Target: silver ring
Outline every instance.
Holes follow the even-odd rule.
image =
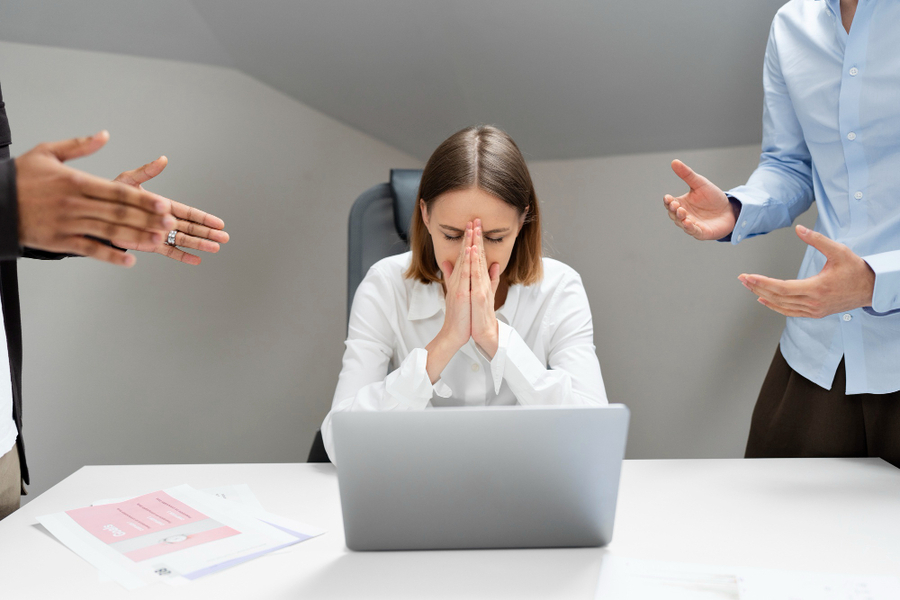
[[[177,230],[171,230],[168,235],[167,239],[166,244],[170,246],[176,246],[175,241]]]

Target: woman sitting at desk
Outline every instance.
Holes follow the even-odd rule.
[[[330,418],[338,411],[422,410],[428,407],[517,405],[605,405],[607,401],[599,363],[595,352],[591,312],[580,276],[567,265],[542,256],[540,211],[530,175],[519,149],[509,136],[495,127],[486,126],[463,129],[437,147],[425,166],[419,190],[419,211],[415,211],[411,228],[411,252],[385,258],[372,266],[357,290],[353,301],[342,368],[331,409],[322,426],[325,449],[334,460]]]

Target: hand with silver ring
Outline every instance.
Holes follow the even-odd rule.
[[[169,231],[167,238],[161,243],[136,243],[124,240],[110,240],[114,245],[124,249],[158,253],[186,264],[195,265],[200,264],[201,258],[182,250],[178,247],[206,252],[215,253],[219,251],[220,245],[228,242],[230,237],[224,230],[224,223],[220,218],[184,204],[156,195],[160,199],[171,205],[171,213],[176,219],[176,227]],[[167,158],[163,156],[137,169],[122,173],[114,180],[143,190],[141,184],[159,175],[167,165]]]

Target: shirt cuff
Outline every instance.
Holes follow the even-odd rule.
[[[452,396],[452,390],[442,379],[438,379],[433,385],[433,390],[435,394],[442,398],[448,398]]]
[[[489,359],[492,378],[495,394],[499,394],[503,379],[507,360],[510,335],[513,330],[511,326],[498,319],[498,348],[493,358]]]
[[[867,312],[871,314],[889,314],[900,308],[900,251],[891,251],[863,257],[867,264],[871,267],[875,274],[875,281],[873,293],[872,310]]]
[[[759,234],[754,229],[760,221],[763,211],[763,206],[756,202],[754,198],[733,190],[725,194],[733,206],[736,204],[739,210],[733,231],[717,241],[728,242],[735,246],[742,241]]]
[[[431,383],[426,369],[427,361],[427,351],[421,347],[412,351],[401,364],[399,368],[390,373],[385,380],[385,391],[389,396],[394,398],[401,404],[415,410],[424,410],[431,399],[435,390]]]
[[[13,260],[21,256],[22,250],[19,245],[16,175],[14,158],[0,161],[0,259],[7,260]]]

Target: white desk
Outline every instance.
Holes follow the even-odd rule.
[[[84,467],[0,523],[0,593],[4,600],[59,598],[245,598],[262,599],[299,598],[411,598],[551,598],[592,600],[602,558],[607,552],[641,558],[729,565],[872,574],[900,574],[900,470],[878,459],[788,459],[780,460],[700,460],[626,461],[623,469],[614,539],[608,549],[577,549],[354,553],[345,549],[335,472],[330,465],[286,464],[110,466]],[[268,510],[328,529],[326,535],[300,544],[290,553],[271,555],[177,588],[160,584],[129,592],[114,583],[99,583],[96,570],[35,525],[35,516],[87,505],[96,499],[138,494],[183,483],[199,488],[234,483],[248,483]]]

